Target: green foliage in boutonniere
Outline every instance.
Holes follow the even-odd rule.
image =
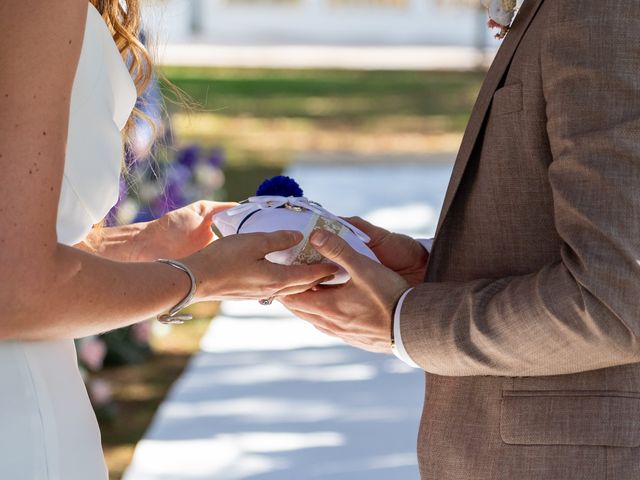
[[[487,8],[489,16],[488,26],[491,28],[499,28],[500,32],[496,34],[496,38],[503,39],[509,30],[510,26],[515,14],[516,8],[516,0],[481,0],[483,5]]]

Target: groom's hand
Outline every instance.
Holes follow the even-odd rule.
[[[338,337],[352,345],[366,350],[387,353],[391,351],[391,326],[395,305],[402,294],[410,285],[403,277],[382,265],[356,252],[340,237],[322,230],[316,230],[311,237],[311,243],[320,254],[343,267],[351,275],[351,280],[344,285],[336,286],[321,286],[307,292],[281,298],[280,301],[297,316],[310,322],[317,328],[327,334]]]
[[[345,219],[370,237],[369,247],[375,254],[382,264],[402,276],[412,286],[418,285],[424,281],[429,254],[421,244],[409,236],[390,232],[374,225],[358,217],[353,217]]]

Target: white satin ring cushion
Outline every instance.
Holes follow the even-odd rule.
[[[305,263],[309,264],[329,261],[318,254],[309,243],[309,238],[314,229],[321,228],[332,232],[340,236],[357,252],[379,263],[378,259],[362,238],[363,234],[343,221],[337,222],[335,215],[325,216],[321,212],[298,208],[294,209],[282,207],[278,208],[261,208],[257,206],[247,208],[247,204],[242,204],[237,207],[221,212],[214,216],[213,223],[223,236],[252,233],[267,233],[285,230],[298,231],[304,235],[304,239],[297,245],[287,250],[273,252],[267,255],[266,259],[277,264],[288,265]],[[327,285],[345,284],[351,277],[341,266],[339,271],[332,280],[323,284]]]

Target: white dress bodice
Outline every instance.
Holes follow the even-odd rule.
[[[0,342],[0,479],[51,480],[107,480],[107,474],[102,453],[99,429],[78,368],[73,338],[63,340],[40,342]],[[99,223],[117,201],[123,152],[122,130],[135,104],[136,89],[106,25],[96,9],[89,5],[81,54],[73,86],[64,172],[57,222],[58,242],[69,245],[77,244],[86,236],[94,224]]]
[[[71,245],[79,242],[86,237],[93,225],[101,221],[118,199],[123,153],[123,145],[121,131],[129,118],[137,97],[135,86],[107,27],[97,11],[90,4],[80,59],[72,91],[67,145],[64,174],[57,221],[58,242]]]

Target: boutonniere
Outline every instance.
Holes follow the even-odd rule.
[[[503,39],[508,32],[512,21],[515,15],[516,7],[516,0],[482,0],[482,4],[487,8],[489,17],[488,24],[489,28],[497,28],[501,30],[494,36],[498,39]]]

